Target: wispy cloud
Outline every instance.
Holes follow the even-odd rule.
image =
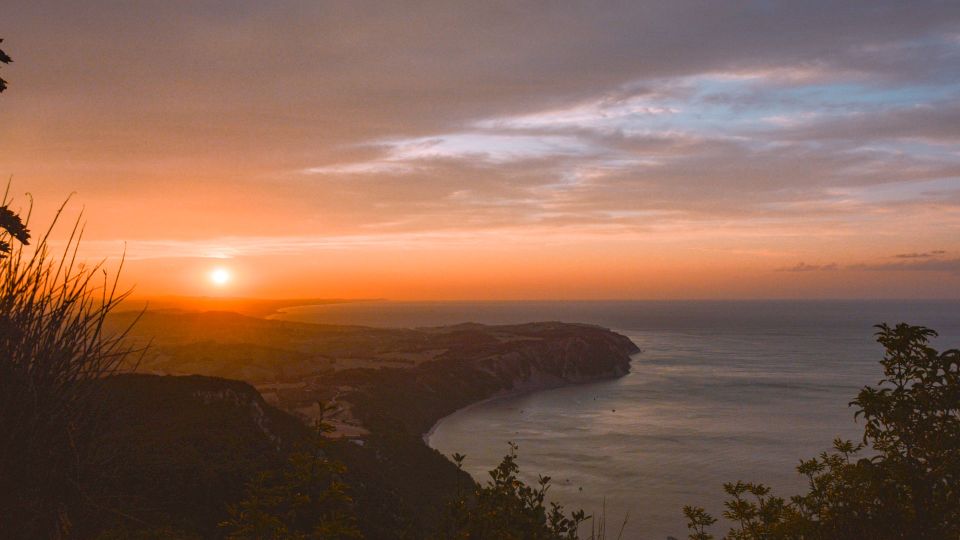
[[[948,253],[944,250],[935,250],[928,252],[916,252],[897,254],[892,257],[902,259],[925,259],[939,256]]]
[[[931,259],[909,262],[882,263],[870,264],[866,263],[851,265],[847,268],[853,270],[893,272],[942,272],[956,274],[960,274],[960,258],[952,259]]]
[[[573,244],[611,233],[601,229],[570,234],[560,234],[544,227],[542,236],[534,237],[524,234],[522,229],[502,227],[498,229],[483,231],[452,230],[429,232],[384,231],[376,234],[293,236],[227,236],[197,239],[143,239],[131,241],[117,240],[84,241],[82,251],[86,259],[117,259],[122,256],[128,260],[171,259],[225,259],[342,251],[442,249],[450,247],[464,247],[481,243],[504,246],[556,245]],[[63,246],[54,240],[51,245],[55,250]]]
[[[96,258],[118,257],[125,253],[125,258],[130,260],[192,258],[209,259],[230,259],[240,257],[263,256],[334,250],[349,250],[403,246],[412,247],[425,245],[436,246],[451,242],[462,243],[466,236],[462,233],[452,232],[440,233],[399,233],[376,235],[359,235],[239,237],[228,236],[193,240],[158,239],[142,239],[133,241],[101,240],[84,242],[83,249],[85,256]]]
[[[830,271],[834,271],[840,268],[837,263],[831,263],[820,265],[816,264],[812,265],[801,262],[792,266],[777,268],[776,271],[783,272],[809,272]]]
[[[776,272],[808,272],[831,271],[860,271],[883,272],[919,272],[960,273],[960,258],[939,258],[945,254],[946,250],[934,250],[929,252],[919,252],[899,254],[892,256],[900,261],[894,262],[877,262],[869,263],[865,262],[843,265],[835,263],[823,264],[808,264],[801,262],[791,266],[775,268]]]

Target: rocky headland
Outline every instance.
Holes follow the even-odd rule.
[[[176,488],[210,493],[209,486],[192,484],[216,479],[226,469],[231,488],[222,492],[238,496],[242,478],[259,464],[275,461],[263,453],[281,454],[305,434],[320,412],[319,402],[333,408],[333,414],[324,418],[335,426],[338,440],[329,450],[347,466],[367,538],[395,538],[402,529],[414,533],[435,517],[456,489],[472,481],[446,458],[426,445],[423,436],[438,420],[471,403],[505,395],[622,376],[630,371],[630,356],[640,351],[629,339],[607,329],[591,325],[548,322],[501,326],[466,324],[434,328],[392,329],[320,325],[268,320],[222,312],[202,313],[162,311],[146,313],[134,328],[130,339],[152,344],[136,366],[138,375],[118,377],[111,385],[124,403],[116,409],[124,412],[114,425],[116,439],[136,444],[137,468],[151,470],[150,477],[161,478],[173,474],[187,483]],[[206,505],[195,502],[186,515],[195,517],[192,529],[210,530],[223,501],[208,501]],[[150,448],[159,448],[186,461],[158,465]],[[120,329],[136,315],[119,313],[110,323]],[[151,440],[151,433],[162,439],[141,447],[138,441]],[[188,427],[170,431],[166,422]],[[155,488],[167,491],[162,481]]]

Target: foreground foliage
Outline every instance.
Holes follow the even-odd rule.
[[[112,374],[131,351],[121,333],[109,336],[102,332],[105,317],[126,295],[116,293],[116,282],[98,278],[101,268],[74,264],[80,233],[76,225],[60,257],[50,256],[49,231],[28,251],[30,235],[26,224],[5,197],[0,202],[0,427],[0,536],[7,538],[65,537],[72,535],[81,512],[93,504],[85,488],[100,471],[89,462],[102,415],[102,403],[95,397],[96,382]]]
[[[550,486],[551,478],[540,476],[535,486],[528,485],[518,477],[519,469],[515,444],[510,442],[510,450],[498,466],[489,472],[490,478],[485,486],[477,485],[472,493],[462,493],[451,503],[448,514],[442,526],[440,538],[481,540],[486,539],[519,540],[576,540],[579,525],[589,518],[582,510],[573,511],[568,517],[563,511],[563,507],[555,503],[546,504],[546,494]],[[454,462],[461,468],[465,456],[454,454]]]
[[[0,48],[0,63],[7,64],[12,63],[12,59]],[[7,83],[4,79],[0,78],[0,92],[3,92],[7,87]],[[3,39],[0,39],[0,43],[2,43]]]
[[[346,471],[345,465],[329,458],[326,452],[327,442],[324,436],[334,429],[322,419],[329,409],[321,403],[321,411],[312,440],[301,450],[292,454],[285,466],[278,470],[260,472],[247,486],[245,499],[229,507],[230,518],[221,525],[227,532],[230,539],[348,540],[362,538],[353,512],[353,501],[342,478]]]
[[[799,464],[797,471],[808,479],[809,490],[788,500],[771,494],[769,487],[748,482],[723,485],[729,497],[724,516],[735,524],[724,538],[733,540],[780,539],[960,539],[960,351],[953,349],[941,353],[929,346],[929,339],[937,335],[932,329],[904,324],[894,326],[878,325],[877,339],[886,349],[882,362],[884,377],[876,387],[865,386],[851,404],[857,407],[856,416],[865,422],[863,443],[835,440],[833,450]],[[684,507],[692,540],[708,540],[714,538],[706,529],[717,521],[700,507]],[[870,456],[857,458],[857,454],[866,449]]]

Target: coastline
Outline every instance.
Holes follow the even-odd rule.
[[[560,388],[582,385],[618,379],[626,376],[631,372],[633,356],[641,353],[639,352],[631,356],[631,365],[625,373],[621,374],[614,374],[603,377],[599,377],[581,381],[566,381],[558,380],[556,384],[545,385],[541,386],[526,388],[515,388],[508,390],[499,392],[486,398],[473,402],[437,419],[426,432],[421,435],[421,439],[425,445],[432,449],[429,441],[441,422],[454,414],[480,406],[487,403],[499,400],[529,395],[539,392]]]

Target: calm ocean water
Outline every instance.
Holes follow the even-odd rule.
[[[681,511],[683,504],[703,505],[718,518],[723,509],[722,482],[744,479],[766,483],[785,496],[801,490],[804,484],[793,471],[798,461],[828,449],[834,437],[857,439],[862,433],[848,404],[860,387],[879,380],[882,349],[874,342],[872,325],[881,322],[922,324],[940,331],[935,348],[960,347],[960,301],[766,301],[642,302],[556,302],[410,303],[378,302],[294,308],[276,318],[314,322],[384,326],[431,326],[471,321],[494,324],[547,320],[596,323],[628,335],[644,352],[634,357],[630,375],[616,380],[563,388],[487,402],[460,411],[442,420],[429,439],[430,445],[447,455],[456,452],[467,453],[466,469],[481,481],[507,450],[507,440],[519,444],[520,464],[528,480],[540,473],[554,477],[553,500],[598,514],[605,503],[608,522],[617,526],[627,517],[624,539],[685,538],[687,533]]]

